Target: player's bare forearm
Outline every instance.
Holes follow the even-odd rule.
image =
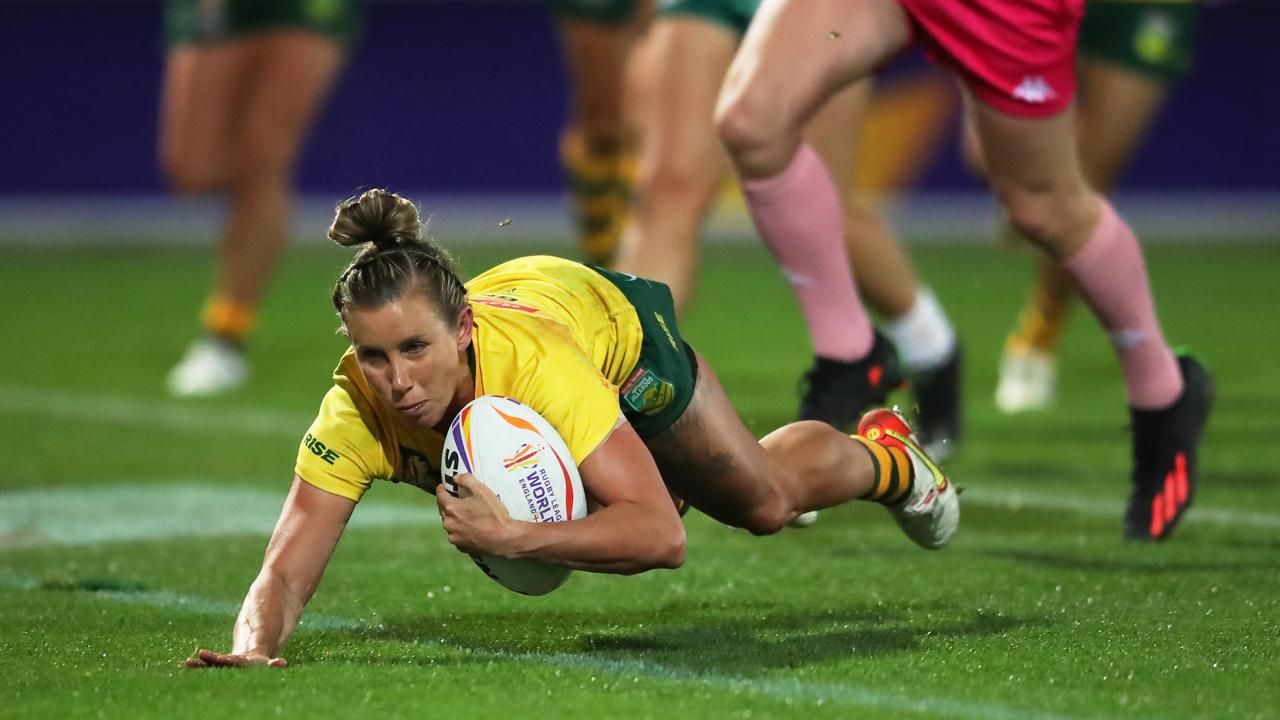
[[[292,596],[283,576],[272,569],[264,568],[249,590],[236,621],[233,631],[233,654],[255,657],[273,658],[278,650],[284,645],[300,617],[306,597]]]
[[[621,574],[633,574],[653,569],[680,567],[683,563],[685,551],[685,531],[679,516],[670,506],[657,509],[631,502],[618,502],[593,512],[584,519],[563,523],[535,523],[511,521],[512,529],[508,546],[503,554],[509,557],[532,559],[586,571]]]
[[[335,546],[355,505],[354,501],[317,489],[296,476],[267,549],[261,571],[249,589],[236,620],[232,635],[232,652],[225,654],[203,649],[185,662],[188,667],[218,667],[262,664],[283,668],[287,662],[275,655],[284,645],[300,618],[303,608],[317,588]]]

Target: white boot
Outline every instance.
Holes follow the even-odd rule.
[[[176,397],[199,397],[216,395],[238,389],[248,381],[248,366],[242,350],[231,343],[217,338],[201,337],[193,342],[182,359],[170,372],[167,379],[168,391]]]

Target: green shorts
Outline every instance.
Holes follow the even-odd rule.
[[[659,0],[656,12],[659,16],[682,15],[693,16],[726,27],[740,37],[745,33],[762,0]]]
[[[347,43],[354,39],[360,28],[358,0],[168,0],[166,12],[166,40],[169,47],[190,43],[211,43],[225,41],[266,31],[294,28],[308,30]]]
[[[692,349],[681,337],[675,321],[676,314],[670,290],[665,284],[590,266],[620,289],[636,310],[643,332],[643,341],[640,356],[635,368],[619,390],[619,404],[625,416],[642,439],[654,437],[668,428],[683,414],[692,398],[697,379],[696,360]]]
[[[1191,68],[1194,52],[1199,3],[1187,0],[1088,0],[1085,16],[1080,27],[1078,50],[1081,57],[1112,63],[1164,82],[1172,82],[1186,74]]]
[[[636,8],[636,0],[547,0],[547,4],[554,14],[563,18],[587,21],[605,24],[618,24],[631,20]]]

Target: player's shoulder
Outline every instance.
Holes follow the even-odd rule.
[[[486,285],[498,279],[516,276],[534,276],[557,272],[576,267],[586,269],[580,263],[560,257],[548,255],[530,255],[513,258],[492,267],[479,274],[467,283],[468,288],[479,285]]]

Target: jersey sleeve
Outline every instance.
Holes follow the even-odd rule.
[[[374,435],[348,391],[336,384],[326,394],[316,417],[303,439],[299,448],[295,469],[296,474],[311,485],[330,493],[356,501],[360,499],[375,478],[390,478],[393,471],[380,443]]]

